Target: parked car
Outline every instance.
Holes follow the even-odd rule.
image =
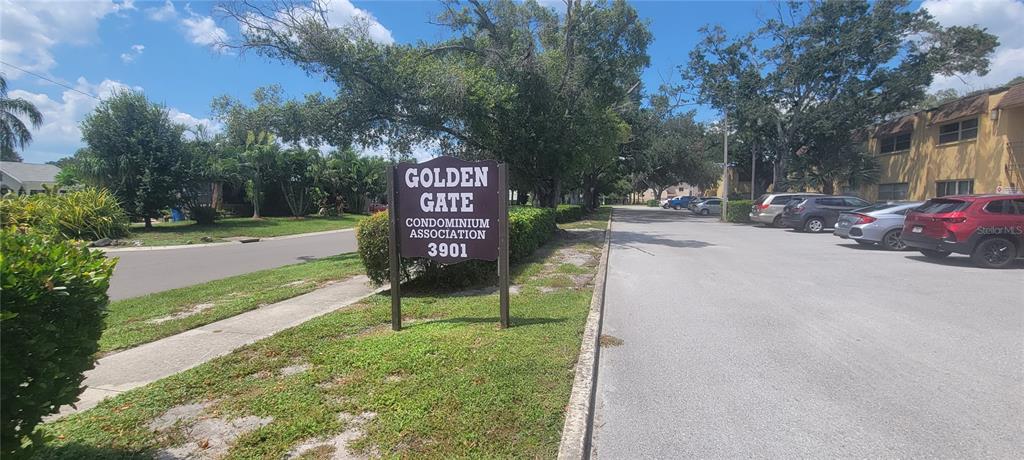
[[[689,207],[687,206],[698,197],[691,196],[680,196],[669,199],[663,207],[667,209],[670,208],[677,210]]]
[[[907,248],[900,238],[906,214],[910,211],[920,206],[924,202],[889,202],[876,204],[866,207],[840,213],[834,231],[835,236],[845,239],[851,239],[862,245],[880,245],[883,249],[897,251]]]
[[[986,268],[1003,268],[1011,265],[1016,258],[1024,257],[1024,195],[959,195],[931,199],[908,214],[900,237],[907,245],[918,250],[927,257],[935,259],[945,258],[952,253],[969,255],[976,265]]]
[[[795,198],[785,205],[783,210],[782,225],[800,231],[817,233],[833,227],[838,219],[839,213],[867,206],[871,204],[863,199],[851,196],[812,196]]]
[[[696,203],[690,212],[704,216],[715,214],[721,214],[721,204],[722,202],[720,198],[709,198]]]
[[[822,194],[814,193],[772,193],[762,195],[753,203],[749,216],[752,221],[770,225],[774,227],[781,227],[782,212],[785,205],[795,198],[799,198],[813,196],[823,196]]]

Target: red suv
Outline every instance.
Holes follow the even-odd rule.
[[[909,247],[917,249],[925,256],[936,259],[943,258],[953,253],[968,254],[977,266],[988,268],[1003,268],[1011,265],[1017,257],[1024,257],[1024,195],[965,195],[933,198],[907,214],[900,238]]]

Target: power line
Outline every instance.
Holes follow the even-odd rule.
[[[6,65],[20,71],[34,76],[49,82],[84,95],[93,98],[97,100],[102,101],[99,97],[72,87],[44,76],[24,69],[12,64],[8,63],[4,61],[0,60],[0,64]]]

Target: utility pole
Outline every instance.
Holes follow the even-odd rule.
[[[756,150],[756,144],[752,150],[752,160],[751,183],[751,200],[752,202],[756,200]]]
[[[728,115],[727,111],[724,111],[723,130],[724,138],[723,161],[722,195],[721,218],[723,222],[727,220],[726,218],[728,205],[728,192],[729,188],[728,175]]]

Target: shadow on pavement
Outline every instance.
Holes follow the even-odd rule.
[[[972,262],[970,257],[953,255],[943,259],[933,259],[920,255],[908,255],[906,258],[911,260],[924,262],[937,265],[956,267],[970,268],[978,270],[999,270],[997,269],[990,269],[979,267]],[[1024,269],[1024,260],[1018,259],[1008,267],[1003,269],[1016,270]]]
[[[661,245],[678,248],[702,248],[710,246],[714,246],[714,244],[703,241],[695,240],[688,240],[665,238],[655,235],[635,232],[613,230],[612,239],[612,244],[622,246],[630,247],[630,244],[642,244]]]
[[[693,215],[689,210],[665,210],[658,208],[635,209],[623,208],[616,208],[614,211],[614,222],[629,223],[657,223],[691,221],[711,221],[718,222],[720,217],[716,215],[708,216]]]

